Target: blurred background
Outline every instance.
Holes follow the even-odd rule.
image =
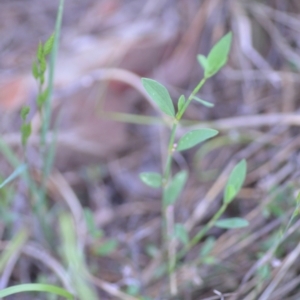
[[[203,245],[199,246],[186,261],[179,275],[181,299],[282,299],[293,300],[300,299],[299,222],[295,220],[283,238],[283,243],[272,252],[272,246],[294,212],[299,185],[300,145],[299,131],[300,7],[300,0],[84,0],[72,0],[65,3],[60,45],[55,74],[55,85],[52,105],[53,115],[49,140],[57,130],[57,145],[53,171],[50,177],[48,190],[50,219],[56,208],[74,198],[91,213],[96,227],[103,232],[103,239],[116,246],[103,255],[93,250],[95,241],[90,237],[85,240],[87,262],[95,268],[94,275],[104,282],[115,284],[122,290],[137,286],[151,299],[162,299],[167,287],[167,278],[158,279],[157,269],[159,262],[153,252],[160,252],[160,192],[144,186],[139,179],[139,172],[150,171],[160,172],[165,158],[170,130],[162,124],[160,112],[151,104],[142,87],[140,77],[153,78],[167,87],[175,103],[181,94],[188,95],[203,77],[203,71],[196,58],[197,54],[207,55],[212,46],[229,31],[233,31],[233,42],[228,63],[217,75],[207,81],[200,93],[200,98],[214,103],[214,108],[204,107],[195,102],[188,108],[178,136],[190,128],[210,127],[219,130],[220,134],[200,147],[174,156],[174,171],[186,168],[190,169],[190,178],[176,209],[176,222],[184,223],[192,234],[197,232],[220,206],[225,181],[233,164],[244,157],[248,163],[248,173],[244,188],[226,213],[227,217],[242,216],[251,222],[246,229],[227,231],[215,229],[209,233],[214,238],[211,248],[199,265],[192,263]],[[0,0],[0,123],[1,141],[20,155],[20,110],[23,104],[30,105],[33,133],[29,140],[28,162],[33,170],[38,169],[41,164],[37,149],[40,120],[36,110],[37,85],[31,76],[31,68],[39,41],[45,41],[53,31],[59,1],[35,0]],[[8,195],[2,195],[4,205],[0,210],[0,232],[3,240],[9,240],[18,229],[25,225],[30,228],[32,240],[43,245],[39,237],[39,229],[30,219],[29,195],[24,191],[24,184],[18,184]],[[42,276],[51,277],[41,262],[36,262],[31,255],[22,257],[7,283],[33,281]],[[6,177],[13,171],[2,151],[0,155],[1,179]],[[126,299],[111,294],[100,286],[99,299]],[[13,215],[7,218],[7,209]]]

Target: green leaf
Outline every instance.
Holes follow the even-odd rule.
[[[25,164],[20,165],[17,169],[16,167],[16,169],[13,173],[0,184],[0,189],[2,188],[9,183],[15,179],[20,175],[27,169],[27,165]]]
[[[202,257],[208,256],[212,250],[215,244],[215,238],[211,237],[210,237],[206,239],[202,247],[201,246],[200,255]]]
[[[39,62],[44,59],[44,52],[43,45],[40,41],[39,43],[36,56]]]
[[[177,108],[178,106],[178,112],[180,112],[184,106],[186,99],[185,101],[185,96],[183,95],[182,94],[179,98]]]
[[[44,74],[46,70],[47,66],[46,59],[44,57],[38,62],[40,62],[39,67],[41,75],[42,74]]]
[[[32,65],[32,73],[35,79],[38,79],[39,77],[39,73],[38,66],[35,60]]]
[[[55,38],[54,32],[48,39],[45,43],[44,46],[44,55],[47,56],[51,51],[53,47],[54,41],[54,36]]]
[[[45,284],[39,284],[35,283],[33,284],[24,284],[12,286],[1,290],[0,293],[0,298],[1,298],[15,294],[25,292],[45,292],[58,295],[63,297],[67,299],[74,299],[73,295],[64,289],[57,286]]]
[[[202,129],[193,130],[185,134],[179,141],[176,150],[181,151],[191,148],[200,143],[208,139],[213,137],[218,134],[218,131],[213,129],[204,128]]]
[[[0,256],[0,273],[4,274],[3,273],[3,271],[6,267],[12,257],[19,253],[27,241],[29,237],[29,233],[26,228],[21,229],[16,235],[15,233],[14,237],[8,243],[7,247],[3,250]]]
[[[49,94],[49,90],[47,87],[42,93],[38,95],[37,102],[38,107],[41,108],[47,99]]]
[[[176,224],[175,225],[175,235],[177,238],[177,239],[181,241],[183,245],[187,246],[189,243],[189,238],[188,233],[186,229],[182,224],[178,223]]]
[[[199,54],[198,56],[197,54],[197,59],[199,63],[202,67],[205,71],[206,70],[208,65],[207,60],[207,58],[203,55]]]
[[[238,228],[247,227],[249,224],[250,223],[246,220],[242,218],[227,218],[229,219],[224,219],[216,221],[215,226],[221,228],[231,229]]]
[[[43,85],[45,81],[45,78],[44,73],[41,73],[39,77],[40,81],[40,84]]]
[[[211,50],[207,58],[205,72],[205,77],[208,78],[212,76],[218,72],[226,63],[227,62],[230,49],[232,40],[232,34],[233,33],[229,32],[216,43]]]
[[[142,78],[142,83],[145,89],[151,98],[158,106],[162,111],[168,115],[173,117],[175,116],[175,112],[174,108],[173,103],[169,94],[169,93],[165,87],[161,84],[154,80],[146,78]]]
[[[25,146],[27,143],[27,141],[31,134],[31,123],[23,123],[21,126],[22,145]]]
[[[162,183],[162,177],[159,173],[151,172],[144,172],[139,175],[142,182],[149,186],[153,188],[157,188],[161,187]]]
[[[104,243],[96,249],[96,253],[101,256],[106,256],[113,252],[116,248],[117,248],[118,244],[117,240],[113,239],[110,239]]]
[[[28,106],[23,106],[21,110],[20,116],[21,114],[22,121],[25,121],[30,111],[30,107]]]
[[[205,106],[208,107],[214,107],[214,104],[210,102],[203,100],[195,96],[194,95],[193,99]]]
[[[233,169],[230,174],[224,192],[224,203],[229,203],[236,197],[240,190],[241,189],[246,177],[247,168],[247,164],[245,160],[241,160]]]
[[[188,175],[187,171],[183,170],[176,174],[172,180],[166,187],[163,194],[163,202],[165,206],[169,205],[174,204],[177,199],[182,191],[187,180]]]

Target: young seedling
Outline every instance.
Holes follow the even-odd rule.
[[[190,104],[193,100],[207,107],[214,107],[212,103],[200,99],[197,95],[207,79],[216,74],[227,62],[232,40],[232,33],[230,32],[218,41],[211,50],[207,57],[199,54],[197,58],[204,71],[204,77],[198,84],[187,98],[183,95],[179,96],[176,112],[170,95],[167,89],[161,84],[151,79],[143,78],[142,83],[146,91],[160,110],[171,118],[172,125],[167,152],[167,156],[164,168],[162,173],[146,172],[140,174],[140,179],[147,185],[153,188],[162,188],[162,193],[163,237],[168,254],[168,265],[170,293],[174,296],[177,292],[177,287],[176,278],[174,272],[179,259],[185,255],[191,248],[197,244],[212,226],[216,226],[224,228],[234,228],[246,226],[248,224],[246,220],[238,218],[219,220],[219,219],[231,201],[235,198],[242,186],[246,175],[246,163],[243,159],[232,171],[225,189],[223,205],[203,229],[190,239],[188,233],[183,225],[174,223],[174,206],[176,202],[183,190],[188,178],[188,170],[182,170],[173,175],[171,169],[174,151],[185,151],[217,135],[219,131],[212,129],[206,128],[194,130],[186,133],[177,141],[175,141],[178,124],[181,120],[183,115]],[[176,238],[183,246],[183,250],[176,255]]]

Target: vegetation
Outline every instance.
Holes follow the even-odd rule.
[[[260,237],[267,237],[249,255],[254,257],[255,263],[243,275],[241,282],[230,284],[226,282],[226,295],[215,289],[216,299],[251,299],[268,300],[285,274],[282,270],[272,282],[272,269],[276,263],[275,258],[282,259],[290,248],[297,258],[300,249],[295,238],[299,224],[297,220],[300,207],[300,195],[292,182],[270,190],[266,201],[253,212],[241,214],[239,208],[239,197],[247,178],[247,155],[242,151],[225,170],[207,170],[198,174],[200,183],[210,182],[212,194],[221,194],[213,210],[208,206],[212,203],[203,199],[191,215],[181,215],[191,180],[189,164],[181,164],[178,159],[194,148],[195,154],[193,164],[201,164],[207,154],[213,156],[215,150],[227,144],[245,143],[258,137],[244,136],[232,141],[230,136],[218,135],[222,128],[222,122],[199,123],[184,118],[187,110],[194,104],[200,105],[207,110],[217,110],[212,102],[202,99],[201,93],[204,85],[226,65],[232,49],[233,33],[229,32],[216,42],[206,56],[201,54],[195,57],[203,71],[203,77],[188,95],[184,92],[179,96],[175,107],[170,89],[150,78],[141,78],[143,92],[160,114],[160,118],[120,114],[107,114],[112,118],[137,124],[147,122],[163,125],[168,133],[167,140],[162,141],[162,156],[163,165],[161,170],[145,169],[134,178],[147,186],[146,192],[160,200],[160,221],[155,230],[161,233],[143,243],[143,254],[142,259],[130,255],[123,242],[129,237],[97,226],[92,208],[82,203],[65,179],[54,167],[58,131],[53,116],[53,104],[54,76],[62,23],[64,0],[60,0],[55,29],[46,41],[39,42],[32,68],[32,74],[39,89],[35,103],[41,123],[38,133],[37,158],[35,166],[29,158],[29,143],[33,133],[32,109],[28,104],[22,107],[20,113],[20,144],[22,150],[19,154],[0,137],[0,152],[14,170],[9,176],[3,177],[0,183],[1,207],[1,217],[7,228],[7,242],[1,242],[0,265],[0,298],[22,293],[38,294],[39,299],[113,299],[130,300],[187,299],[186,290],[194,292],[201,283],[220,276],[226,280],[240,262],[235,262],[234,255]],[[22,254],[38,260],[51,271],[36,271],[36,278],[29,283],[17,282],[10,278]],[[117,282],[98,278],[98,264],[101,259],[114,261],[118,255],[122,256],[122,267],[117,272],[127,274]],[[30,212],[28,226],[13,226],[19,215],[11,209],[11,195],[25,195]],[[51,200],[51,191],[60,185],[59,193],[64,202],[53,204]],[[133,274],[127,264],[129,265],[140,265],[144,267],[143,274]],[[258,228],[263,220],[271,220],[269,227],[261,233]],[[93,178],[99,176],[96,169],[91,169],[86,179],[93,183]],[[142,228],[134,237],[142,235],[149,229]],[[218,237],[221,241],[218,245],[226,245],[218,250],[216,246]],[[154,296],[150,289],[156,289],[157,283],[159,287]],[[290,257],[287,268],[295,261]],[[199,277],[198,269],[205,271]],[[250,288],[246,287],[245,282],[250,282]]]

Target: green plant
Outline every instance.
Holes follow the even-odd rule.
[[[188,179],[188,170],[182,170],[172,176],[172,163],[174,151],[185,151],[217,135],[219,132],[213,129],[205,128],[189,131],[176,141],[176,134],[178,125],[190,103],[194,100],[207,107],[213,107],[212,103],[200,99],[197,95],[200,90],[208,79],[214,75],[226,64],[231,46],[232,33],[228,33],[216,43],[207,56],[198,55],[198,60],[204,71],[204,76],[192,92],[187,98],[183,95],[179,96],[176,112],[169,91],[161,84],[151,79],[143,78],[142,83],[145,89],[151,98],[161,111],[169,117],[172,125],[168,146],[166,162],[162,173],[146,172],[140,174],[140,179],[147,185],[153,188],[162,188],[162,216],[163,214],[162,234],[168,259],[169,287],[170,293],[174,296],[177,292],[177,288],[176,277],[174,273],[180,259],[188,253],[190,249],[196,245],[205,235],[211,227],[216,226],[222,228],[239,228],[249,225],[246,220],[239,218],[224,219],[220,220],[220,218],[228,206],[236,196],[242,187],[246,174],[246,161],[242,160],[234,167],[228,179],[223,198],[223,204],[213,217],[200,231],[190,238],[189,234],[183,224],[174,224],[174,214],[175,204],[181,193]],[[177,254],[177,243],[174,237],[183,244],[181,249]]]
[[[161,173],[145,172],[140,174],[140,179],[148,186],[161,189],[162,231],[163,243],[162,250],[166,251],[168,259],[168,265],[162,264],[158,272],[158,277],[168,272],[170,294],[177,294],[176,270],[180,264],[180,260],[195,246],[201,241],[213,226],[227,229],[244,227],[248,225],[247,221],[240,218],[220,219],[230,203],[234,200],[241,188],[245,179],[247,166],[245,160],[241,160],[232,170],[225,187],[222,204],[219,209],[201,230],[192,236],[183,224],[175,222],[174,214],[176,207],[176,202],[181,194],[188,180],[188,170],[181,170],[174,175],[172,171],[173,156],[176,151],[185,151],[216,136],[219,131],[209,128],[205,128],[189,131],[177,140],[177,130],[185,112],[193,100],[207,107],[214,107],[212,103],[203,100],[197,95],[207,80],[214,75],[226,64],[231,46],[232,34],[228,33],[213,47],[208,56],[198,55],[198,60],[204,71],[204,76],[189,96],[181,95],[178,100],[176,110],[168,90],[163,85],[151,79],[143,78],[142,83],[145,89],[153,101],[167,117],[172,125],[164,167]],[[30,108],[25,105],[21,111],[21,143],[23,148],[24,164],[20,161],[0,138],[0,150],[15,169],[13,173],[0,184],[0,190],[19,176],[25,181],[34,200],[31,204],[50,247],[52,237],[45,218],[48,208],[46,193],[47,182],[52,166],[55,149],[55,134],[50,147],[47,147],[47,133],[50,127],[51,109],[51,98],[53,86],[54,69],[57,52],[64,0],[61,0],[58,13],[55,31],[45,43],[39,43],[35,60],[32,66],[32,73],[38,84],[38,94],[36,103],[41,117],[40,144],[41,170],[41,184],[37,186],[29,171],[28,161],[26,155],[27,146],[31,133],[31,124],[29,120]],[[88,271],[82,249],[77,242],[76,230],[78,225],[74,223],[69,213],[62,213],[59,217],[59,229],[61,240],[60,252],[62,259],[69,268],[69,278],[74,285],[74,294],[81,299],[96,299],[96,292],[88,280]],[[47,292],[70,299],[74,297],[71,293],[62,288],[42,283],[36,284],[23,284],[6,288],[0,291],[0,297],[28,291]],[[0,270],[4,267],[7,262],[24,245],[28,238],[28,233],[21,231],[10,241],[10,248],[6,248],[0,257]],[[215,240],[211,237],[207,237],[197,259],[198,263],[207,264],[215,263],[215,259],[211,254]],[[91,210],[85,209],[84,214],[87,229],[93,241],[103,237],[104,233],[96,227]],[[92,245],[93,254],[103,256],[109,255],[117,246],[117,240],[109,239],[99,245]],[[127,294],[138,296],[141,287],[137,284],[128,284],[127,289]],[[153,245],[149,245],[146,250],[149,256],[155,257],[160,250]],[[46,76],[48,55],[51,57],[48,80]]]
[[[32,67],[32,73],[34,77],[38,82],[39,90],[37,98],[37,104],[42,120],[42,129],[40,133],[41,139],[40,147],[43,164],[42,183],[39,187],[36,185],[28,169],[28,163],[26,155],[27,142],[31,134],[31,122],[27,120],[31,109],[27,106],[23,107],[20,114],[22,122],[21,125],[21,144],[23,148],[23,158],[26,163],[21,163],[19,159],[14,155],[12,150],[0,139],[0,150],[15,169],[15,171],[0,184],[0,190],[5,187],[19,176],[23,178],[28,185],[31,192],[35,200],[32,204],[33,211],[37,216],[45,234],[49,233],[43,215],[46,210],[45,199],[46,180],[51,168],[52,158],[51,152],[55,148],[51,146],[48,152],[46,145],[46,134],[49,128],[51,112],[51,104],[50,102],[53,84],[55,60],[58,46],[58,41],[61,25],[64,2],[64,0],[61,0],[58,11],[55,32],[44,44],[40,42],[36,54],[36,59]],[[52,285],[36,283],[30,284],[22,284],[8,287],[0,291],[0,298],[18,293],[29,292],[44,292],[63,297],[67,299],[74,299],[74,296],[66,290],[60,287]],[[14,261],[27,241],[29,233],[22,229],[12,240],[1,254],[0,259],[0,267],[1,271],[10,260]],[[51,54],[51,59],[47,87],[45,87],[45,74],[47,67],[47,56]]]

